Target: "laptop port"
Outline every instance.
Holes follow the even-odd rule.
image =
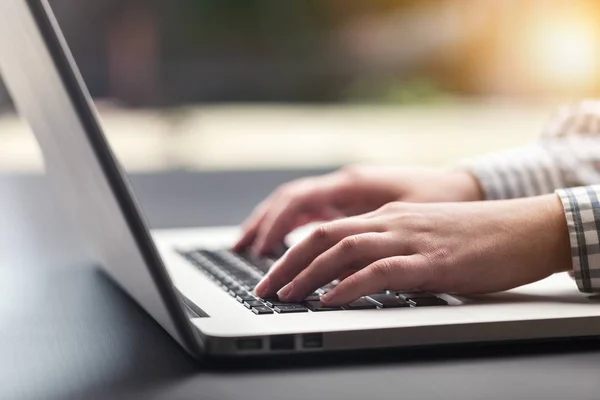
[[[294,350],[295,346],[295,339],[294,335],[277,335],[275,336],[271,336],[270,341],[270,350]]]
[[[240,339],[236,340],[236,347],[237,349],[242,351],[249,350],[258,350],[262,349],[262,339],[258,338],[246,338],[244,339]]]
[[[320,333],[308,333],[310,334],[306,334],[302,335],[302,340],[303,348],[322,348],[323,346],[323,335]]]

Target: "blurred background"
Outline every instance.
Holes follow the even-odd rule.
[[[127,171],[243,169],[318,168],[360,162],[445,165],[466,157],[528,143],[536,138],[558,105],[578,99],[598,96],[600,89],[600,2],[570,0],[301,0],[85,0],[49,0],[97,106],[106,133]],[[0,83],[0,171],[39,171],[42,167],[39,151],[25,124],[14,115],[8,95]]]

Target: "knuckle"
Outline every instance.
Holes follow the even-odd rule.
[[[382,205],[376,212],[380,220],[386,227],[395,229],[397,228],[414,233],[418,233],[429,230],[429,222],[430,218],[420,212],[416,212],[407,207],[405,203],[397,202],[393,202]]]
[[[389,211],[395,208],[396,208],[395,203],[394,202],[390,202],[385,204],[380,207],[379,206],[379,211]]]
[[[394,268],[394,264],[390,260],[385,259],[377,261],[373,264],[372,271],[373,275],[379,280],[383,282],[386,282],[390,280],[392,276]]]
[[[303,178],[282,185],[279,190],[278,197],[284,199],[290,203],[301,203],[311,198],[318,191],[315,178]]]
[[[359,180],[363,178],[364,172],[364,167],[363,167],[359,165],[350,165],[343,167],[340,171],[340,173],[347,179],[353,181]]]
[[[385,204],[384,204],[377,209],[377,212],[382,213],[387,213],[392,212],[397,213],[399,212],[403,214],[406,208],[405,203],[401,202],[393,201]]]
[[[442,243],[435,243],[429,242],[425,247],[426,251],[421,254],[426,262],[426,266],[431,268],[442,269],[447,269],[447,267],[453,264],[453,253],[447,246]]]
[[[447,250],[438,247],[436,250],[419,254],[421,259],[413,268],[420,268],[421,283],[424,289],[437,289],[440,285],[446,287],[447,285],[451,285],[454,278],[450,268],[452,264],[451,257]]]
[[[300,182],[296,180],[297,181],[293,181],[286,183],[282,184],[277,190],[277,194],[279,197],[288,198],[292,198],[297,196],[299,192]]]
[[[382,216],[382,221],[387,228],[395,231],[400,234],[401,233],[405,241],[420,243],[427,238],[426,234],[432,230],[431,218],[421,213],[401,210],[389,216]]]
[[[274,193],[273,196],[274,201],[280,201],[289,197],[290,193],[290,191],[288,184],[286,184],[277,188]]]
[[[439,278],[439,274],[436,274],[434,270],[434,265],[429,255],[425,254],[420,254],[421,261],[413,262],[407,267],[418,272],[420,279],[420,286],[428,287],[434,283],[434,279]]]
[[[397,217],[396,222],[401,226],[405,228],[415,232],[419,232],[423,231],[426,227],[426,220],[422,214],[411,212],[407,213],[403,213]]]
[[[343,253],[354,252],[360,244],[360,239],[354,236],[350,236],[345,238],[339,243],[340,249]]]
[[[328,224],[321,224],[315,228],[311,235],[311,239],[315,241],[321,242],[324,241],[329,241],[332,237],[333,232],[333,228],[332,225]]]

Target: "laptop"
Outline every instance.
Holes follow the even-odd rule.
[[[274,354],[315,353],[331,351],[467,343],[552,339],[600,335],[600,304],[597,298],[579,292],[567,274],[557,274],[539,282],[501,293],[468,297],[428,293],[402,293],[390,290],[366,296],[347,306],[331,309],[319,307],[318,296],[334,287],[336,282],[326,285],[301,303],[289,304],[273,299],[260,299],[253,295],[252,288],[268,270],[276,257],[261,257],[229,250],[240,232],[237,226],[190,229],[149,230],[124,173],[104,137],[91,99],[49,5],[46,0],[2,0],[0,4],[0,72],[18,111],[36,136],[44,157],[46,174],[67,213],[81,232],[91,252],[110,276],[183,347],[194,356],[250,356]]]

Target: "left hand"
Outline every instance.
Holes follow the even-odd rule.
[[[336,279],[342,282],[321,300],[330,306],[346,304],[360,297],[386,289],[443,293],[471,294],[502,291],[539,280],[556,272],[568,270],[571,266],[569,238],[562,205],[555,194],[513,200],[461,203],[414,203],[392,202],[372,212],[319,225],[313,233],[288,251],[257,286],[255,292],[263,298],[278,294],[283,301],[300,301],[318,288]]]

